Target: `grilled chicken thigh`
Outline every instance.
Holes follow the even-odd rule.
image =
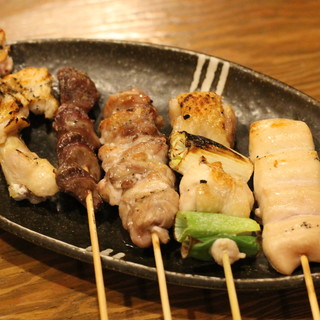
[[[182,179],[180,185],[180,195],[179,209],[182,211],[193,211],[206,212],[223,213],[227,215],[249,218],[254,201],[253,195],[247,184],[239,179],[231,176],[224,171],[221,162],[207,163],[203,161],[187,170]]]
[[[163,124],[163,120],[154,107],[150,98],[137,88],[112,95],[107,102],[104,111],[105,118],[100,124],[101,140],[104,144],[99,151],[99,157],[102,162],[102,166],[105,171],[105,177],[98,184],[99,191],[103,198],[112,205],[119,205],[119,213],[124,228],[129,231],[132,242],[141,247],[147,247],[151,245],[151,232],[157,233],[161,242],[166,243],[169,239],[168,228],[172,226],[178,207],[179,196],[174,189],[175,177],[170,168],[166,165],[168,148],[165,136],[159,130]]]
[[[8,185],[10,196],[16,200],[28,199],[32,203],[38,203],[45,200],[47,197],[54,196],[58,191],[58,189],[55,178],[55,168],[51,165],[47,159],[39,158],[36,153],[31,152],[20,138],[13,136],[9,136],[4,144],[0,144],[0,161],[2,169]]]
[[[270,262],[277,271],[284,274],[291,274],[300,264],[300,255],[306,255],[310,261],[320,262],[320,256],[318,248],[320,241],[320,165],[318,156],[315,150],[310,129],[304,122],[285,119],[269,119],[252,123],[250,130],[250,155],[254,165],[254,191],[259,207],[256,211],[257,215],[261,217],[264,225],[262,236],[263,249]]]
[[[20,138],[18,133],[24,128],[29,126],[28,115],[29,117],[29,110],[37,114],[43,114],[48,118],[52,118],[57,111],[58,103],[52,94],[52,77],[46,68],[27,68],[13,74],[10,74],[0,79],[0,142],[1,166],[8,184],[10,196],[17,200],[27,199],[34,204],[44,200],[48,197],[52,197],[58,190],[56,185],[54,167],[45,159],[40,159],[35,153],[31,152]]]

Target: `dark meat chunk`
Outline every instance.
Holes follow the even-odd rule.
[[[75,106],[71,104],[65,104],[60,106],[53,125],[54,129],[58,132],[58,137],[66,133],[71,132],[77,133],[83,136],[87,143],[95,149],[100,148],[101,144],[99,139],[95,132],[92,121],[84,110]]]
[[[66,67],[59,70],[57,75],[59,82],[60,96],[60,100],[62,104],[72,104],[82,109],[88,113],[94,105],[98,100],[100,96],[93,81],[88,77],[88,75],[72,67]]]
[[[89,150],[95,151],[95,148],[87,142],[87,141],[80,133],[69,131],[71,132],[67,132],[61,135],[60,136],[57,143],[57,148],[56,146],[58,158],[62,156],[59,154],[63,153],[63,149],[69,145],[70,144],[80,143],[81,144],[85,144],[91,149]]]
[[[56,173],[56,178],[57,184],[60,190],[73,196],[86,207],[86,198],[90,190],[92,192],[93,204],[95,210],[98,210],[102,204],[102,200],[98,192],[97,193],[96,183],[93,177],[83,168],[65,165],[61,165],[58,169]]]
[[[59,165],[63,165],[62,164],[70,166],[79,167],[86,169],[95,180],[97,183],[101,177],[101,171],[99,163],[97,158],[95,154],[86,144],[80,143],[74,143],[66,146],[59,152],[58,161],[59,159]]]

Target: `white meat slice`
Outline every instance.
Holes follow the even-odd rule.
[[[55,176],[55,168],[51,165],[47,159],[39,158],[36,153],[31,152],[20,138],[13,136],[9,136],[4,144],[0,144],[0,163],[9,188],[10,196],[16,200],[28,199],[33,203],[37,203],[47,198],[55,195],[58,191]]]
[[[300,259],[302,255],[306,255],[309,261],[320,262],[320,216],[308,215],[303,216],[297,215],[281,221],[269,222],[264,227],[262,236],[263,240],[262,244],[264,253],[268,258],[273,267],[280,273],[290,275],[300,264]]]
[[[314,144],[311,132],[305,122],[279,118],[281,119],[267,119],[258,121],[250,125],[250,133],[249,152],[251,160],[253,161],[266,155],[281,152],[293,150],[303,150],[314,151]]]
[[[254,164],[254,191],[259,207],[256,212],[262,219],[264,226],[262,237],[262,244],[265,255],[276,270],[284,274],[291,274],[300,264],[301,255],[306,255],[309,261],[320,262],[319,246],[320,242],[320,163],[317,154],[314,150],[314,145],[311,132],[307,125],[300,121],[285,119],[267,119],[252,124],[250,130],[250,156]]]
[[[275,185],[271,188],[264,188],[258,197],[259,209],[262,214],[262,220],[264,225],[268,223],[286,219],[294,215],[320,215],[320,182],[316,183],[298,184],[291,183]]]
[[[227,215],[249,218],[254,202],[253,194],[247,184],[241,180],[231,176],[224,171],[220,162],[216,162],[209,164],[202,162],[191,167],[183,176],[180,183],[180,193],[179,210],[184,211],[212,212],[217,213],[223,213]]]
[[[256,159],[255,163],[254,184],[256,197],[258,201],[263,197],[262,193],[262,189],[266,188],[271,189],[277,187],[281,188],[281,185],[290,183],[295,184],[299,184],[304,183],[308,184],[318,182],[320,183],[320,169],[318,156],[316,151],[300,150],[292,150],[269,155]]]

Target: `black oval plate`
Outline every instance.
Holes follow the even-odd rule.
[[[47,67],[54,76],[59,68],[65,66],[73,66],[88,73],[95,82],[102,95],[100,105],[101,107],[110,94],[133,87],[138,87],[147,93],[166,120],[165,132],[170,133],[167,112],[169,97],[192,90],[212,90],[222,94],[225,102],[233,106],[238,117],[237,140],[236,149],[247,156],[248,150],[248,128],[250,123],[256,120],[272,117],[283,117],[305,121],[311,127],[318,151],[320,138],[320,103],[288,86],[268,77],[223,59],[175,48],[132,42],[76,40],[43,40],[12,44],[11,53],[15,62],[15,71],[28,66]],[[73,198],[65,195],[59,195],[57,201],[33,205],[25,201],[17,202],[9,198],[5,180],[1,173],[0,180],[1,210],[0,224],[2,228],[36,244],[83,261],[92,262],[86,212]],[[122,227],[116,209],[106,205],[96,216],[103,267],[144,278],[157,279],[152,248],[142,249],[135,247]],[[225,281],[222,268],[215,264],[188,259],[184,260],[180,258],[179,245],[173,240],[167,245],[161,247],[168,282],[180,285],[207,288],[225,288]],[[237,289],[250,290],[275,289],[286,289],[305,285],[301,269],[297,269],[293,275],[288,277],[280,275],[270,267],[262,253],[254,259],[247,259],[235,263],[232,267]],[[55,135],[51,128],[51,123],[38,116],[31,116],[32,127],[23,130],[23,137],[31,149],[43,157],[48,157],[55,165]],[[311,263],[315,284],[320,283],[320,265]],[[100,109],[97,107],[93,113],[99,121]]]

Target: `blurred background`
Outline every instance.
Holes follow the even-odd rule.
[[[234,0],[230,1],[204,0],[148,0],[44,0],[0,0],[0,26],[6,30],[9,41],[45,38],[80,38],[113,39],[148,42],[176,46],[211,54],[241,64],[277,78],[292,85],[319,100],[320,96],[316,91],[320,78],[320,8],[319,1],[278,0],[256,1]]]

